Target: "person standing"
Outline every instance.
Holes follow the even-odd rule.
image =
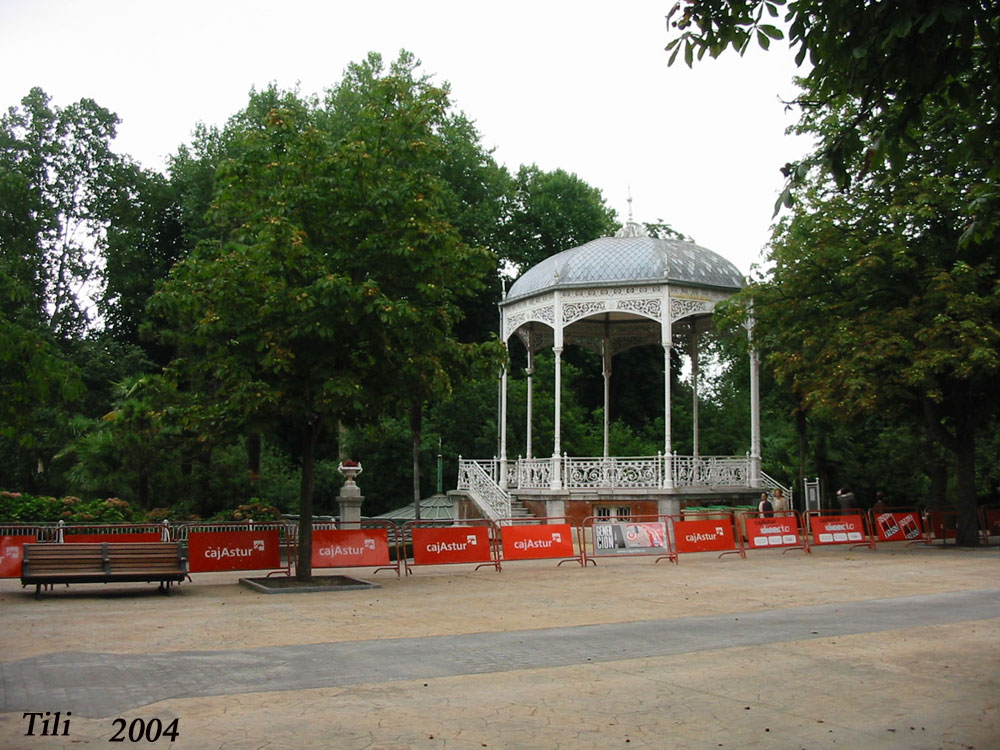
[[[837,497],[841,510],[844,511],[852,510],[857,507],[855,495],[854,493],[844,488],[840,488],[837,493]]]
[[[779,487],[774,490],[774,493],[772,503],[774,511],[780,512],[789,510],[787,500],[783,494],[783,490]]]
[[[881,490],[876,493],[876,501],[873,507],[873,509],[876,513],[880,513],[884,512],[887,506],[884,500],[884,494]]]
[[[769,518],[773,517],[773,513],[774,507],[770,501],[767,492],[761,494],[761,498],[758,506],[758,510],[762,517]]]

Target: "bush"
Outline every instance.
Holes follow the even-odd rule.
[[[142,520],[142,514],[128,502],[115,497],[102,499],[83,500],[74,496],[67,496],[61,499],[6,491],[0,493],[0,522],[11,523],[50,523],[62,520],[68,523],[120,523]]]
[[[209,520],[220,522],[244,522],[252,520],[256,522],[274,521],[281,520],[282,514],[278,508],[267,504],[257,498],[253,498],[251,501],[236,508],[223,511],[215,515]]]

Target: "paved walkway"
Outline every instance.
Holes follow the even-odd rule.
[[[9,580],[0,584],[0,748],[105,745],[119,727],[113,720],[178,722],[176,747],[240,748],[577,747],[771,747],[988,748],[1000,746],[1000,646],[1000,550],[908,550],[849,553],[831,549],[792,558],[767,553],[747,560],[718,561],[712,556],[685,558],[679,566],[627,560],[584,571],[532,564],[498,573],[428,569],[405,581],[382,577],[380,590],[273,596],[258,595],[236,585],[234,576],[198,577],[168,598],[142,588],[71,587],[36,601]],[[66,736],[28,736],[24,712],[59,712]]]

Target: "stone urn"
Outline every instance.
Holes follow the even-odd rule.
[[[338,465],[338,472],[344,476],[347,484],[354,484],[355,479],[363,470],[363,468],[359,462],[351,460],[345,460]]]
[[[340,528],[361,528],[361,508],[364,498],[354,480],[363,470],[359,462],[351,460],[345,460],[338,465],[338,470],[345,478],[345,483],[341,488],[337,499],[340,511]]]

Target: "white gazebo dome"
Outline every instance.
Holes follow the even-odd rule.
[[[671,432],[671,354],[675,349],[691,357],[692,402],[694,457],[689,457],[692,468],[698,459],[698,402],[699,338],[712,330],[712,316],[717,304],[733,296],[745,286],[744,277],[733,263],[712,251],[684,239],[647,237],[640,226],[630,220],[617,237],[603,237],[551,256],[529,269],[513,284],[500,303],[501,337],[506,346],[513,338],[521,341],[527,349],[526,471],[542,472],[529,482],[559,491],[569,470],[562,466],[561,429],[561,360],[566,345],[582,346],[601,355],[604,384],[604,460],[610,457],[608,416],[613,357],[631,348],[646,345],[661,345],[663,352],[664,408],[664,444],[660,457],[650,462],[657,467],[655,485],[666,491],[691,480],[674,459]],[[554,402],[552,463],[534,463],[532,437],[532,379],[535,353],[550,348],[554,356]],[[740,482],[751,488],[760,485],[759,407],[756,352],[751,353],[751,435],[749,456],[735,459]],[[507,370],[501,373],[499,456],[506,463]]]
[[[638,284],[674,284],[735,292],[744,286],[743,276],[734,264],[712,251],[690,242],[641,236],[621,236],[600,238],[549,257],[528,270],[511,287],[505,299],[506,303],[552,290],[576,288],[594,288]]]

